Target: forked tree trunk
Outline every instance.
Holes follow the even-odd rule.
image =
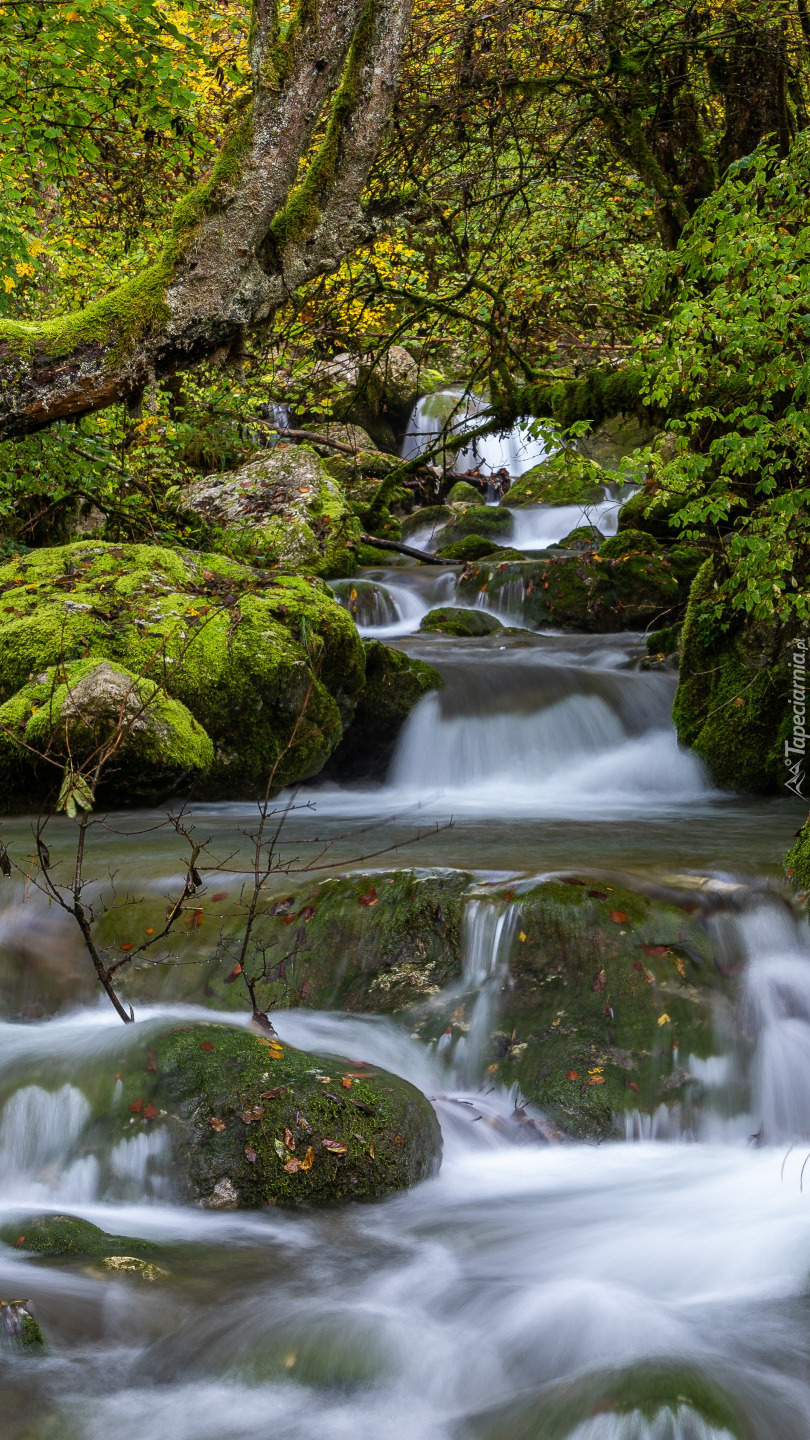
[[[135,395],[158,378],[240,344],[244,328],[268,319],[304,281],[336,268],[343,257],[374,231],[362,207],[362,192],[386,125],[399,76],[403,45],[409,28],[411,0],[300,0],[293,22],[280,32],[273,0],[254,0],[250,42],[253,94],[230,131],[211,174],[178,204],[160,256],[146,271],[79,311],[43,323],[0,322],[0,439],[20,436]]]

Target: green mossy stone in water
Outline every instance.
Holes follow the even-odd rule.
[[[448,608],[431,610],[420,622],[420,631],[429,631],[456,637],[478,637],[490,634],[501,628],[501,621],[481,610]]]
[[[383,778],[401,729],[414,707],[427,693],[442,686],[441,674],[426,662],[389,647],[377,640],[365,640],[365,681],[360,692],[352,721],[325,769],[325,776],[345,781],[366,778]]]
[[[277,787],[318,772],[340,739],[364,679],[364,653],[355,627],[322,580],[261,572],[219,555],[186,552],[145,545],[110,545],[91,541],[32,552],[0,567],[0,702],[6,701],[49,667],[76,660],[103,659],[136,675],[151,674],[160,656],[160,682],[169,697],[182,703],[214,743],[214,757],[199,796],[262,794],[273,765],[283,756],[276,774]]]
[[[584,551],[589,550],[599,549],[603,543],[605,538],[599,531],[590,526],[585,525],[576,528],[557,543],[560,549]]]
[[[792,686],[793,643],[796,638],[810,639],[776,621],[756,621],[729,612],[718,617],[716,610],[724,599],[719,579],[716,584],[713,560],[704,563],[692,585],[682,635],[679,682],[673,707],[673,718],[680,742],[693,749],[704,761],[715,784],[725,788],[757,793],[777,793],[788,779],[784,746],[791,738],[793,713],[790,701]]]
[[[116,750],[114,762],[103,775],[96,797],[100,805],[155,804],[207,773],[214,761],[214,747],[209,737],[183,704],[171,698],[152,681],[140,678],[124,667],[89,659],[49,668],[0,707],[0,788],[6,808],[29,807],[55,789],[53,759],[83,765],[121,730],[123,740]],[[49,756],[49,761],[38,760],[36,754]]]
[[[647,533],[634,530],[624,530],[603,541],[600,550],[602,559],[613,559],[624,558],[636,552],[647,555],[659,552],[661,547],[657,541]]]
[[[580,456],[580,463],[574,472],[569,473],[553,460],[543,461],[513,481],[507,494],[509,506],[523,506],[541,503],[551,506],[597,503],[603,499],[606,482],[613,480],[614,476],[606,474],[594,463]]]
[[[448,522],[452,521],[454,512],[446,505],[425,506],[413,511],[402,519],[402,540],[408,543],[411,536],[429,526],[433,527],[435,534],[440,533]]]
[[[18,1250],[48,1257],[75,1256],[94,1258],[127,1255],[150,1255],[158,1252],[156,1247],[146,1242],[128,1237],[110,1234],[80,1217],[63,1214],[43,1214],[23,1217],[13,1223],[5,1223],[0,1229],[0,1241]]]
[[[792,882],[794,886],[804,891],[810,890],[810,820],[801,828],[793,844],[787,852],[783,861],[783,868],[788,879]]]
[[[481,491],[465,481],[457,481],[448,492],[447,498],[448,504],[459,504],[480,506],[483,498]]]
[[[676,497],[667,499],[643,488],[625,502],[620,509],[618,520],[618,529],[620,533],[625,530],[640,531],[661,542],[671,542],[677,538],[677,532],[671,524],[671,517],[682,507],[683,501]]]
[[[458,561],[463,563],[476,560],[492,554],[492,539],[473,534],[456,541],[437,552],[441,558]]]
[[[185,1185],[186,1197],[214,1208],[262,1208],[269,1205],[327,1204],[350,1199],[375,1199],[417,1183],[433,1174],[441,1159],[441,1132],[431,1104],[408,1082],[361,1062],[299,1051],[250,1030],[199,1024],[170,1030],[153,1041],[154,1074],[128,1056],[121,1070],[125,1098],[148,1099],[163,1115],[172,1137],[174,1172]],[[133,1132],[121,1119],[122,1133]]]
[[[459,539],[465,535],[495,536],[505,536],[512,530],[513,518],[507,507],[497,506],[488,506],[480,503],[466,509],[454,518],[453,528]]]
[[[41,1328],[29,1309],[27,1300],[15,1300],[0,1300],[0,1345],[4,1342],[18,1349],[36,1352],[45,1349],[45,1339]]]

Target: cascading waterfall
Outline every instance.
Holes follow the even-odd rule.
[[[418,458],[435,444],[446,425],[450,436],[459,436],[475,427],[477,417],[486,409],[486,402],[463,387],[452,387],[421,398],[414,407],[408,422],[402,446],[402,457],[407,460]],[[485,475],[504,469],[513,477],[521,475],[547,458],[552,451],[546,441],[534,435],[529,427],[518,424],[502,434],[485,436],[475,440],[458,453],[453,466],[455,473],[462,474],[474,469]]]
[[[557,544],[577,528],[589,526],[606,538],[617,534],[619,513],[622,506],[635,490],[626,486],[618,494],[605,490],[604,499],[591,504],[558,506],[542,505],[511,507],[512,528],[507,540],[500,542],[526,552],[542,550],[551,545]]]
[[[499,990],[508,972],[509,953],[519,912],[515,905],[497,906],[490,901],[475,899],[468,903],[464,913],[462,947],[464,989],[477,991],[466,1032],[457,1042],[454,1059],[460,1085],[465,1088],[479,1084],[482,1078],[484,1052],[492,1030]]]

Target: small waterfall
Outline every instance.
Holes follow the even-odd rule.
[[[735,1440],[732,1432],[725,1428],[719,1429],[709,1423],[687,1404],[680,1404],[672,1408],[666,1405],[650,1416],[648,1404],[643,1411],[633,1411],[628,1414],[606,1413],[589,1419],[570,1433],[567,1440]]]
[[[485,900],[474,899],[469,902],[464,913],[462,944],[464,990],[477,990],[467,1031],[457,1042],[455,1056],[459,1083],[465,1087],[474,1087],[482,1078],[484,1052],[492,1031],[500,988],[508,972],[509,954],[519,912],[515,905],[501,906]]]
[[[575,529],[585,526],[594,527],[604,538],[617,534],[619,513],[622,506],[635,492],[634,488],[626,487],[619,496],[606,490],[601,501],[587,505],[566,505],[562,506],[540,505],[510,508],[513,520],[511,533],[505,543],[524,551],[542,550],[561,541]]]
[[[416,403],[410,417],[403,441],[402,455],[407,461],[423,454],[435,444],[446,425],[449,437],[462,435],[474,427],[478,418],[486,408],[486,401],[458,385],[423,397]],[[505,469],[512,478],[518,477],[545,459],[551,451],[546,441],[532,435],[528,427],[517,424],[509,431],[475,440],[457,455],[453,469],[459,475],[475,469],[485,474]]]
[[[736,955],[742,963],[741,1006],[743,1025],[754,1046],[750,1069],[752,1118],[763,1141],[772,1143],[810,1137],[810,950],[806,922],[800,922],[780,897],[763,895],[741,915],[720,916],[715,923],[720,945],[732,956]]]
[[[406,585],[368,580],[347,580],[335,580],[331,587],[339,602],[353,618],[361,635],[371,638],[390,638],[411,633],[418,629],[421,620],[431,606],[414,588]]]
[[[643,808],[650,802],[677,804],[710,794],[699,762],[692,753],[681,750],[669,722],[671,685],[649,685],[651,677],[552,666],[520,652],[488,666],[485,673],[460,666],[446,666],[444,691],[426,696],[413,711],[401,734],[388,777],[389,789],[404,795],[435,796],[456,808],[498,813],[558,814],[595,807]]]
[[[23,1195],[43,1200],[57,1199],[65,1203],[76,1203],[95,1198],[99,1166],[94,1156],[76,1154],[90,1117],[90,1106],[84,1094],[74,1086],[66,1084],[53,1092],[36,1085],[26,1086],[16,1091],[6,1102],[0,1121],[0,1196],[5,1199]]]

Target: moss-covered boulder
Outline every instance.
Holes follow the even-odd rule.
[[[469,535],[442,548],[438,552],[440,558],[465,563],[483,558],[493,553],[493,538],[485,538],[479,535]]]
[[[644,671],[655,670],[664,670],[677,671],[680,663],[681,636],[683,627],[682,622],[650,632],[646,640],[646,653],[640,663],[639,668]]]
[[[325,775],[342,781],[383,778],[402,727],[414,707],[422,697],[443,684],[440,674],[426,662],[393,649],[376,640],[365,640],[365,675],[351,724],[329,762]]]
[[[330,576],[352,574],[356,564],[354,549],[361,532],[342,491],[314,449],[306,445],[279,445],[237,470],[196,480],[181,493],[179,506],[203,518],[210,526],[212,548],[263,565],[276,564],[289,574]]]
[[[644,532],[660,542],[671,542],[677,538],[677,532],[670,522],[676,511],[682,507],[682,499],[675,497],[668,497],[655,486],[645,486],[625,501],[619,512],[618,523],[618,531],[631,530]]]
[[[103,805],[154,804],[203,776],[213,764],[214,748],[209,736],[185,706],[159,686],[107,661],[85,660],[50,667],[0,707],[0,788],[7,810],[30,806],[61,786],[61,766],[70,761],[75,768],[89,767],[108,747],[110,756],[103,769],[95,799]]]
[[[549,551],[540,559],[522,562],[496,556],[468,564],[458,580],[457,594],[460,601],[470,603],[485,595],[492,607],[512,615],[519,608],[524,622],[532,626],[551,625],[600,633],[645,628],[686,600],[687,588],[682,588],[663,552],[649,550],[604,556],[604,545],[601,552],[587,551],[577,555]]]
[[[681,743],[694,749],[705,762],[715,783],[722,787],[762,793],[780,791],[791,777],[784,749],[792,737],[793,713],[791,702],[794,643],[810,641],[810,629],[804,633],[775,621],[768,622],[746,619],[739,612],[723,611],[722,577],[716,577],[714,560],[706,561],[693,583],[682,634],[679,682],[672,713]],[[803,665],[806,649],[799,652]]]
[[[489,634],[501,628],[501,621],[479,609],[447,608],[438,608],[430,611],[423,618],[420,624],[420,630],[433,632],[458,637],[478,637]]]
[[[447,502],[452,505],[471,505],[480,506],[483,498],[481,491],[467,481],[459,480],[453,484],[447,495]]]
[[[76,661],[105,660],[159,686],[171,700],[179,701],[213,742],[214,754],[201,794],[234,796],[263,793],[273,768],[278,785],[317,773],[342,737],[365,677],[364,653],[356,628],[322,581],[261,572],[218,555],[181,552],[144,545],[107,545],[97,542],[82,543],[31,552],[0,567],[0,703],[8,701],[45,671]]]
[[[174,1181],[187,1198],[215,1208],[256,1208],[379,1198],[430,1176],[442,1157],[439,1126],[429,1102],[408,1082],[359,1061],[313,1055],[244,1029],[201,1024],[168,1030],[152,1041],[150,1070],[134,1050],[119,1065],[124,1090],[119,1126],[128,1137],[161,1122],[170,1134]]]
[[[431,531],[434,537],[443,533],[445,527],[454,517],[454,511],[447,505],[424,506],[413,511],[402,519],[402,537],[404,541],[410,542],[412,536],[427,529]]]
[[[45,1213],[20,1217],[12,1222],[6,1222],[0,1228],[0,1242],[19,1251],[51,1258],[68,1256],[93,1258],[153,1256],[160,1253],[159,1247],[142,1240],[108,1233],[82,1218],[64,1213],[52,1214]]]
[[[566,536],[559,541],[559,548],[579,552],[588,551],[600,548],[605,538],[599,530],[589,525],[577,527]]]
[[[509,510],[504,506],[491,506],[479,503],[474,506],[469,506],[456,513],[442,535],[442,539],[447,538],[447,543],[452,543],[468,535],[477,535],[492,540],[508,537],[513,527],[513,518]]]
[[[533,505],[539,502],[549,505],[593,504],[603,499],[606,484],[615,480],[615,476],[604,471],[593,461],[573,451],[557,454],[535,466],[513,481],[508,492],[509,506]]]

